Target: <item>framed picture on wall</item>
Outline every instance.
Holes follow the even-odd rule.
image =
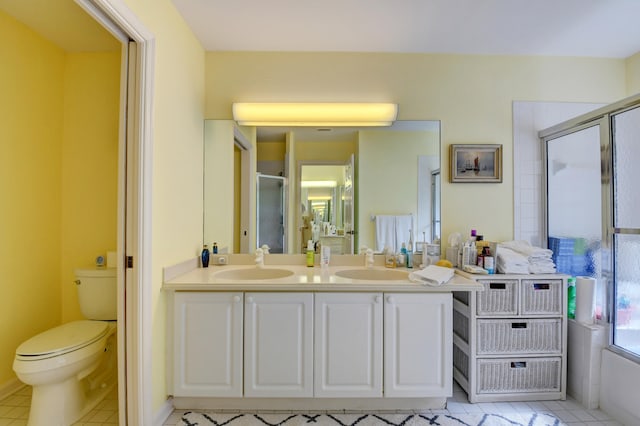
[[[455,183],[502,183],[502,145],[498,144],[452,144],[450,147],[450,182]]]

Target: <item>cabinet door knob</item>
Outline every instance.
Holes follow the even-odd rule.
[[[387,298],[387,302],[390,303],[394,303],[394,301],[395,301],[393,297],[389,296]]]
[[[253,303],[254,300],[253,297],[247,297],[247,303]]]
[[[233,301],[237,303],[238,301],[239,303],[241,299],[240,296],[237,295],[233,297]]]
[[[382,297],[380,296],[376,296],[375,298],[375,302],[378,303],[380,303],[382,301]]]

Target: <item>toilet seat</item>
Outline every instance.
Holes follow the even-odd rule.
[[[101,321],[81,320],[64,324],[48,330],[33,337],[21,344],[16,350],[16,359],[27,361],[33,361],[50,358],[58,356],[81,349],[105,337],[109,332],[109,323]]]

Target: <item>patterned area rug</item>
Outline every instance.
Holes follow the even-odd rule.
[[[364,413],[358,414],[247,414],[211,413],[185,412],[181,419],[182,425],[187,426],[300,426],[304,425],[321,426],[415,426],[514,426],[560,426],[565,424],[552,415],[538,413],[481,414],[368,414]]]

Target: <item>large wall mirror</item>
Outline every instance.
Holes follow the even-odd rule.
[[[365,246],[380,252],[380,217],[410,216],[411,236],[416,246],[421,242],[432,242],[440,238],[440,121],[397,121],[390,127],[356,128],[264,127],[241,127],[231,120],[205,120],[204,150],[204,244],[216,243],[222,253],[252,253],[257,247],[268,244],[272,253],[303,253],[310,239],[316,246],[330,245],[333,253],[357,253],[359,248]]]

